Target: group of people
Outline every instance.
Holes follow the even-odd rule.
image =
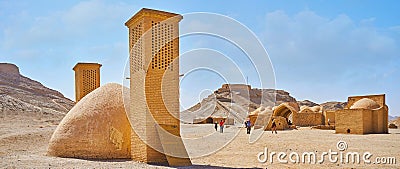
[[[247,130],[247,134],[250,134],[252,125],[250,120],[248,120],[250,119],[246,120],[244,124]],[[272,124],[271,129],[272,133],[278,134],[277,133],[277,126],[274,119],[273,121],[272,119]],[[220,120],[219,124],[220,128],[220,133],[223,133],[224,126],[225,122],[225,120]],[[218,123],[216,121],[214,124],[215,131],[217,131],[218,127]]]
[[[220,133],[223,133],[224,125],[225,121],[224,120],[220,120],[219,124],[220,128]],[[216,121],[214,127],[215,127],[215,131],[217,131],[218,125],[218,124]]]
[[[247,134],[250,134],[252,124],[251,126],[251,124],[250,120],[246,120],[248,121],[245,121],[245,126],[247,129]],[[276,132],[274,133],[277,134],[277,126],[274,119],[273,121],[272,119],[272,124],[271,129],[272,133]]]

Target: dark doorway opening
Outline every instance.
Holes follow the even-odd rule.
[[[211,125],[213,123],[213,119],[210,117],[206,119],[206,123],[210,123]]]

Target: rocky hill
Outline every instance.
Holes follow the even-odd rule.
[[[283,90],[265,89],[259,89],[255,88],[251,89],[250,85],[238,84],[229,84],[231,85],[224,84],[224,85],[199,103],[181,113],[181,117],[184,121],[189,123],[194,122],[198,120],[204,119],[210,116],[214,118],[225,117],[233,118],[235,123],[240,122],[247,118],[247,112],[253,111],[262,105],[265,107],[272,107],[278,104],[278,105],[285,102],[296,102],[296,99],[292,97],[289,93]]]
[[[55,90],[47,88],[40,83],[24,76],[20,74],[19,69],[16,65],[5,63],[0,63],[0,118],[9,115],[22,115],[27,116],[31,115],[54,116],[63,116],[74,106],[74,102],[69,99],[65,97],[59,92]]]
[[[309,100],[304,100],[302,101],[297,101],[297,102],[300,107],[303,106],[313,107],[314,106],[318,106],[318,104],[313,102]]]
[[[389,124],[392,123],[399,127],[400,127],[400,117],[394,117],[391,119],[389,119]]]
[[[240,84],[229,84],[231,85],[224,84],[224,85],[199,103],[181,113],[181,116],[184,121],[189,123],[201,121],[208,117],[218,118],[223,117],[227,117],[235,119],[234,121],[242,121],[247,118],[247,112],[251,112],[258,108],[261,105],[272,108],[286,102],[298,103],[296,109],[304,105],[311,107],[321,105],[324,110],[337,110],[342,109],[346,106],[347,102],[328,102],[320,104],[315,103],[309,100],[297,101],[294,97],[290,96],[289,92],[283,90],[267,89],[262,89],[252,88],[248,85]]]
[[[339,110],[344,109],[344,108],[347,104],[347,102],[336,102],[332,101],[334,102],[328,102],[320,104],[323,108],[325,110]]]

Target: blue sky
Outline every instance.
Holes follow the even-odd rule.
[[[49,87],[60,91],[74,101],[74,74],[71,68],[78,62],[98,62],[102,64],[101,73],[101,84],[112,82],[122,83],[124,67],[129,53],[128,49],[127,28],[123,25],[132,15],[143,7],[164,10],[182,14],[194,12],[211,12],[229,16],[245,25],[256,35],[267,50],[275,71],[276,88],[286,90],[299,100],[308,99],[318,103],[335,100],[346,101],[348,96],[353,95],[374,94],[385,93],[390,114],[400,116],[400,55],[400,12],[398,12],[400,2],[394,0],[380,1],[376,0],[330,1],[235,1],[110,1],[100,0],[78,1],[16,1],[0,0],[0,62],[9,62],[17,64],[24,75],[39,81]],[[182,83],[181,100],[187,106],[198,101],[198,93],[204,89],[215,90],[223,81],[214,74],[203,72],[197,72],[186,78]],[[181,43],[181,49],[189,49],[195,45]],[[241,54],[230,53],[230,57],[237,58]],[[213,83],[200,83],[209,80]],[[249,79],[250,85],[254,81]],[[256,82],[252,85],[258,87]]]

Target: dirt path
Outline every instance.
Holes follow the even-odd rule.
[[[246,135],[245,130],[241,130],[232,142],[217,152],[207,156],[192,159],[194,166],[184,168],[196,168],[243,167],[250,168],[254,167],[263,168],[296,168],[300,167],[309,168],[349,168],[353,167],[358,168],[400,168],[399,161],[394,165],[370,164],[345,164],[325,162],[322,164],[281,164],[275,160],[273,163],[260,163],[257,159],[257,154],[261,152],[267,147],[269,151],[282,152],[310,152],[320,153],[331,149],[337,151],[336,143],[341,140],[345,141],[348,145],[347,151],[351,151],[364,152],[368,151],[372,153],[374,157],[396,157],[396,160],[400,160],[400,129],[390,130],[390,134],[354,135],[350,135],[334,134],[334,131],[328,130],[312,130],[309,128],[300,128],[299,130],[279,131],[277,135],[265,132],[259,140],[253,144],[248,144],[248,135]],[[16,117],[7,116],[7,118],[0,118],[0,168],[99,168],[170,168],[163,166],[157,166],[140,163],[129,160],[116,160],[108,161],[88,160],[52,157],[46,156],[48,142],[56,126],[57,121],[53,119]],[[214,133],[213,125],[183,125],[184,130],[182,134],[188,137],[199,138],[202,134],[205,135],[215,134],[216,137],[223,137],[225,133]],[[211,142],[219,142],[218,138],[200,144],[211,144]],[[193,145],[188,151],[195,151]],[[227,132],[234,131],[227,128]]]

